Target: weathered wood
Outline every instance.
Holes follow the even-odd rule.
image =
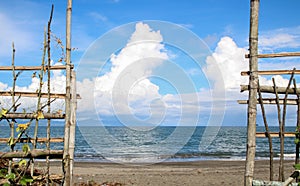
[[[258,77],[257,70],[258,72],[258,60],[257,56],[258,52],[258,24],[259,4],[259,0],[251,0],[250,19],[250,23],[249,46],[250,55],[249,64],[249,71],[251,72],[249,78],[249,87],[250,85],[249,98],[247,124],[247,144],[246,163],[245,167],[244,186],[252,186],[252,184],[254,173],[255,154],[256,146],[256,136],[255,138],[256,130],[256,126],[257,104],[256,106],[257,99]]]
[[[15,97],[16,96],[27,97],[32,97],[36,98],[38,97],[38,93],[34,92],[14,92]],[[59,99],[65,99],[66,97],[67,96],[63,93],[50,93],[50,97],[52,98]],[[12,94],[12,92],[10,91],[0,91],[0,96],[11,96]],[[48,98],[48,93],[41,93],[41,98]],[[80,95],[76,93],[77,99],[81,99]]]
[[[297,107],[298,105],[297,110],[297,125],[296,130],[297,132],[296,139],[298,139],[299,141],[300,137],[300,130],[299,132],[300,128],[300,95],[296,93],[298,102]],[[296,143],[296,151],[295,164],[299,164],[299,157],[300,145],[299,143],[300,142]],[[297,86],[295,78],[294,80],[293,78],[294,88],[297,89]],[[297,181],[299,181],[298,178]]]
[[[256,137],[262,138],[267,137],[267,136],[266,132],[256,132]],[[284,132],[283,135],[285,137],[295,137],[296,133],[294,132]],[[280,133],[278,132],[269,132],[269,133],[272,138],[275,137],[280,137]]]
[[[23,151],[13,152],[0,152],[0,158],[4,159],[19,158],[46,158],[44,157],[49,156],[51,158],[57,158],[61,159],[63,154],[63,151],[61,150],[47,150],[36,149],[32,150],[27,153],[21,152]]]
[[[265,132],[267,139],[268,137],[269,147],[269,153],[270,157],[269,161],[270,167],[270,182],[271,180],[272,182],[274,173],[273,168],[273,153],[272,138],[269,132],[269,129],[267,120],[264,106],[262,96],[260,89],[260,85],[258,80],[258,87],[259,87],[258,89],[259,101],[261,108],[263,118],[265,129],[266,132]]]
[[[257,54],[257,58],[269,58],[284,57],[300,57],[300,52],[282,52],[282,53],[266,54]],[[246,54],[245,57],[246,58],[250,58],[250,54]]]
[[[276,101],[276,99],[272,98],[263,98],[262,100],[263,104],[277,104]],[[296,99],[287,99],[286,104],[289,105],[298,105],[298,100]],[[240,104],[247,104],[250,102],[247,100],[238,100],[237,102]],[[283,99],[279,99],[279,104],[281,104],[281,106],[284,102],[284,100]],[[257,104],[260,104],[260,102],[261,101],[257,100]]]
[[[279,94],[285,94],[287,92],[289,94],[293,94],[294,96],[297,92],[298,94],[300,93],[300,89],[299,88],[295,89],[296,88],[290,88],[286,89],[286,87],[276,87],[278,95]],[[275,93],[274,88],[274,86],[261,86],[260,89],[262,93]],[[242,85],[240,86],[241,88],[241,92],[247,91],[249,90],[249,86],[247,85]]]
[[[70,128],[70,138],[69,145],[70,163],[70,179],[71,185],[73,182],[73,173],[74,161],[75,143],[76,125],[76,115],[77,101],[76,97],[71,97],[71,103]],[[75,95],[77,90],[76,89],[76,75],[75,71],[72,71],[71,84],[71,95]]]
[[[30,71],[35,71],[40,70],[44,67],[40,66],[15,66],[15,70]],[[49,66],[51,67],[46,66],[45,65],[44,70],[49,70],[47,69],[54,70],[64,70],[66,69],[66,65],[58,65],[54,66]],[[12,67],[10,66],[0,66],[0,71],[11,71],[12,69]],[[74,67],[74,65],[71,65],[71,69],[75,68]]]
[[[72,6],[72,0],[67,0],[66,25],[66,66],[67,64],[66,73],[66,89],[65,110],[66,115],[65,120],[65,134],[64,145],[63,164],[63,168],[64,174],[63,185],[65,186],[69,186],[73,183],[71,183],[70,168],[70,156],[69,152],[70,132],[71,104],[71,67],[70,69],[71,61],[71,26]]]
[[[21,138],[16,142],[19,143],[26,143],[31,142],[36,139],[30,138]],[[50,138],[50,143],[62,143],[64,139],[62,138]],[[39,143],[45,143],[47,142],[47,138],[38,138],[35,140]],[[0,143],[7,143],[9,139],[10,138],[0,138]]]
[[[284,139],[283,132],[283,127],[281,117],[281,109],[279,103],[279,97],[278,95],[276,83],[274,78],[272,78],[275,95],[276,96],[277,110],[278,114],[277,112],[279,126],[280,148],[280,152],[279,169],[279,181],[282,181],[284,178],[284,171],[283,173],[284,167],[283,169],[284,165],[283,166],[284,153],[282,147],[282,139]]]
[[[7,113],[5,117],[7,119],[34,119],[38,116],[34,113]],[[60,113],[43,113],[44,117],[43,119],[64,119],[65,117],[65,115]]]
[[[257,72],[259,76],[260,75],[285,75],[292,74],[293,72],[293,70],[265,70],[263,71],[259,71]],[[241,74],[241,76],[249,76],[250,74],[250,72],[248,71],[242,71]],[[300,74],[300,70],[295,70],[294,74],[295,73],[296,74]]]

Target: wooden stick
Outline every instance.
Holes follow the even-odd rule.
[[[282,126],[281,113],[281,109],[279,103],[279,99],[277,91],[276,83],[274,78],[272,78],[272,79],[274,86],[274,90],[276,97],[277,108],[278,114],[279,129],[280,133],[279,131],[280,139],[280,148],[281,146],[282,144],[282,138],[284,138],[283,131],[284,133]],[[282,148],[281,147],[280,149],[280,154],[279,171],[279,181],[282,181],[284,179],[283,166],[283,153],[284,153]]]
[[[300,57],[300,52],[282,52],[282,53],[266,54],[257,54],[257,58],[268,58],[283,57]],[[245,57],[246,58],[250,58],[250,54],[246,54]]]
[[[70,129],[71,102],[70,104],[71,96],[71,67],[70,69],[71,61],[71,26],[72,6],[72,0],[68,0],[67,2],[66,25],[66,66],[67,64],[66,73],[66,90],[65,107],[65,111],[66,115],[65,120],[65,135],[64,145],[63,164],[63,169],[64,175],[63,184],[64,186],[68,186],[72,185],[72,182],[70,174],[70,156],[69,151]]]
[[[251,0],[250,21],[249,47],[250,54],[249,65],[249,71],[254,72],[250,74],[249,81],[250,89],[248,98],[249,102],[247,112],[247,144],[246,163],[245,167],[244,186],[252,186],[254,174],[255,153],[256,147],[256,139],[255,135],[256,131],[256,126],[257,104],[256,106],[257,98],[257,90],[258,76],[257,72],[258,68],[258,60],[257,56],[258,50],[258,20],[259,4],[259,0]]]
[[[17,158],[45,158],[46,156],[50,156],[52,158],[62,158],[63,152],[62,150],[50,150],[52,151],[37,149],[33,149],[27,153],[21,152],[23,151],[13,152],[0,152],[0,158],[6,159]]]
[[[295,132],[284,132],[284,137],[292,137],[294,138],[296,134]],[[263,137],[267,137],[267,136],[266,132],[257,132],[256,135],[256,137],[262,138]],[[272,137],[280,137],[280,133],[278,132],[269,132],[269,135]]]
[[[277,104],[276,101],[276,99],[272,98],[263,98],[262,100],[263,104]],[[298,100],[296,99],[287,99],[286,102],[287,105],[298,105]],[[237,102],[240,104],[248,104],[249,101],[247,100],[238,100]],[[279,99],[279,104],[281,104],[279,105],[284,104],[284,100],[283,99]],[[261,101],[257,100],[257,104],[260,104],[260,102]]]
[[[14,141],[16,140],[17,143],[26,143],[31,142],[31,143],[36,139],[30,138],[21,138],[19,139],[14,139]],[[62,138],[51,138],[50,141],[52,143],[62,143],[64,139]],[[46,143],[48,139],[46,138],[38,138],[35,140],[39,143]],[[0,138],[0,143],[8,143],[6,142],[10,139],[8,138]]]
[[[43,67],[39,66],[15,66],[15,70],[30,71],[36,71],[41,69]],[[45,67],[44,66],[45,70],[51,69],[49,70],[64,70],[68,67],[65,65],[54,65],[56,66]],[[10,66],[0,66],[0,71],[11,71],[12,69],[12,67]],[[70,67],[72,70],[74,67],[73,63]]]
[[[269,170],[270,168],[270,181],[273,181],[273,177],[274,173],[273,168],[273,152],[272,139],[270,134],[269,133],[269,129],[265,111],[262,98],[262,95],[260,91],[260,85],[258,80],[258,90],[259,100],[262,112],[263,119],[265,128],[265,135],[267,136],[269,144],[269,151],[270,157],[269,162],[270,166]]]
[[[34,98],[38,97],[39,94],[35,92],[14,92],[15,96],[28,97],[36,97]],[[61,99],[65,99],[65,94],[61,93],[50,93],[50,97],[52,98]],[[0,91],[0,96],[11,96],[11,91]],[[48,93],[42,93],[42,91],[40,95],[41,97],[42,98],[48,98]],[[76,95],[77,99],[81,99],[80,95],[78,94]]]
[[[285,94],[287,92],[289,94],[293,94],[298,93],[298,94],[300,93],[300,89],[290,88],[286,89],[286,87],[279,87],[275,88],[277,89],[277,94]],[[261,86],[260,89],[262,93],[275,93],[274,88],[274,86]],[[240,86],[241,88],[241,92],[247,91],[249,90],[249,86],[247,85],[242,85]]]
[[[296,138],[299,139],[300,139],[300,134],[299,136],[300,130],[299,132],[300,128],[300,96],[299,94],[295,92],[297,96],[298,100],[297,101],[297,126],[296,124],[297,128],[296,126],[297,133]],[[299,164],[299,150],[300,146],[299,142],[297,143],[296,144],[296,151],[295,164]],[[297,89],[296,82],[295,78],[294,80],[293,78],[293,82],[295,90]]]
[[[267,70],[265,71],[257,71],[258,75],[285,75],[292,74],[293,72],[293,70]],[[250,72],[248,71],[242,71],[241,74],[241,76],[249,76]],[[300,70],[295,70],[294,73],[296,74],[300,74]]]
[[[36,113],[7,113],[5,117],[8,119],[36,119],[37,117]],[[65,115],[64,114],[56,113],[44,113],[44,118],[42,119],[64,119],[65,117]]]
[[[289,93],[288,95],[288,91],[292,82],[294,75],[294,71],[291,75],[290,80],[289,78],[288,86],[286,88],[286,92],[284,98],[283,110],[282,121],[282,128],[281,132],[282,130],[282,135],[280,136],[280,140],[282,141],[280,145],[282,149],[282,153],[281,155],[283,156],[282,159],[282,165],[283,163],[282,167],[283,171],[282,169],[282,180],[280,181],[284,181],[285,180],[284,173],[284,163],[283,165],[284,158],[284,136],[285,128],[286,112],[287,104],[286,104]],[[294,67],[293,71],[297,70]]]
[[[70,163],[70,178],[72,184],[73,176],[74,156],[75,147],[75,143],[76,125],[76,117],[77,101],[76,97],[71,97],[71,107],[70,126],[70,138],[69,145]],[[75,71],[72,71],[71,84],[71,91],[72,95],[76,95],[76,75]]]
[[[47,45],[48,63],[46,67],[47,67],[47,88],[48,94],[47,103],[48,109],[47,113],[50,114],[51,110],[51,97],[50,93],[51,89],[51,71],[48,69],[50,69],[51,61],[51,24],[53,13],[54,5],[52,4],[50,16],[48,23],[47,40]],[[50,136],[51,130],[50,126],[51,124],[51,119],[48,119],[47,124],[47,131],[46,139],[47,139],[46,143],[46,147],[48,151],[50,151],[50,147],[51,135]],[[50,173],[50,165],[49,156],[47,156],[46,159],[47,173],[46,177],[47,177],[46,181],[46,185],[49,185]]]

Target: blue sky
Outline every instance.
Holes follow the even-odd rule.
[[[73,5],[72,30],[72,45],[76,48],[72,53],[72,61],[79,73],[78,86],[83,99],[79,104],[78,112],[82,114],[82,119],[91,119],[96,115],[100,115],[99,120],[106,124],[116,123],[116,118],[124,122],[139,123],[154,125],[162,124],[171,125],[180,122],[185,126],[195,122],[202,125],[208,125],[209,119],[216,124],[224,115],[223,125],[246,125],[246,106],[237,104],[236,99],[246,99],[248,94],[239,92],[239,84],[247,83],[247,79],[240,79],[239,72],[248,68],[248,62],[243,57],[247,51],[248,43],[250,5],[249,0],[215,0],[167,1],[105,0],[101,1],[95,0],[74,0]],[[52,32],[64,42],[65,36],[65,18],[66,2],[61,0],[44,1],[16,0],[0,1],[0,65],[11,65],[11,42],[15,42],[16,50],[16,65],[40,65],[43,32],[48,20],[51,4],[54,4],[54,13],[52,27]],[[288,2],[275,0],[261,2],[259,24],[260,53],[264,53],[288,51],[299,51],[300,45],[300,21],[298,8],[300,4],[299,0],[292,0]],[[114,101],[120,104],[124,98],[115,89],[123,77],[115,77],[127,71],[113,70],[122,67],[122,59],[132,60],[134,54],[138,58],[146,54],[159,58],[164,61],[141,63],[125,66],[129,73],[135,72],[142,74],[128,89],[127,100],[127,109],[123,110],[122,106],[114,105]],[[290,69],[299,66],[299,57],[290,59],[260,60],[260,69]],[[136,54],[130,48],[130,40],[143,40],[142,36],[154,38],[154,49],[149,45],[136,45],[144,49],[146,51]],[[30,73],[23,73],[22,79],[18,81],[19,88],[23,90],[32,90],[36,88],[37,81],[32,79]],[[9,89],[11,85],[10,73],[3,73],[0,77],[0,88]],[[63,91],[63,73],[58,72],[52,76],[56,84],[55,91]],[[53,44],[53,63],[56,63],[60,55],[60,49]],[[277,76],[278,84],[284,85],[288,79]],[[270,84],[270,77],[264,77],[260,80],[266,84]],[[295,110],[291,109],[290,123],[293,124]],[[277,111],[271,106],[268,110],[272,116]],[[107,90],[102,85],[107,85],[116,84],[111,89]],[[94,66],[88,66],[90,57],[94,57],[92,61]],[[170,30],[170,27],[184,34],[171,35],[178,32]],[[275,124],[277,118],[273,116],[269,119]],[[90,93],[89,87],[94,87],[94,94]],[[110,52],[114,53],[115,57],[110,59]],[[97,68],[96,74],[91,72]]]

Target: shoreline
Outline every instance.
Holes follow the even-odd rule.
[[[123,185],[134,185],[139,186],[154,185],[152,186],[163,185],[173,186],[180,185],[204,185],[202,186],[211,185],[229,185],[236,186],[243,185],[244,179],[245,160],[223,161],[225,160],[202,160],[204,161],[182,162],[163,162],[155,164],[137,164],[133,165],[127,164],[120,164],[109,162],[74,162],[74,183],[86,183],[89,181],[94,181],[98,183],[119,183]],[[269,160],[256,160],[255,165],[254,179],[259,180],[269,180]],[[50,174],[61,174],[62,172],[60,162],[50,162]],[[285,178],[289,177],[294,171],[293,165],[295,161],[287,160],[285,162]],[[277,181],[278,175],[279,161],[275,160],[274,163],[274,177]],[[40,167],[45,169],[45,164],[40,161]]]

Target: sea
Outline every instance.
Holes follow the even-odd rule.
[[[125,126],[105,126],[101,127],[93,126],[76,126],[75,161],[90,162],[97,162],[144,163],[163,162],[180,162],[208,160],[244,160],[246,156],[247,127],[241,126],[202,127],[204,126],[190,127],[160,126],[152,128],[133,128]],[[256,159],[269,159],[269,144],[267,138],[256,138]],[[295,148],[294,137],[285,138],[284,153],[287,159],[295,157]],[[64,126],[51,126],[51,137],[63,137],[64,133]],[[272,142],[275,159],[279,158],[280,150],[280,143],[279,138],[273,138]],[[8,137],[10,133],[7,126],[0,125],[0,137]],[[40,126],[38,136],[42,137],[46,137],[46,126]],[[51,143],[51,149],[63,149],[63,143]],[[0,151],[9,151],[10,147],[4,143],[0,143]],[[33,130],[34,126],[32,126],[26,135],[33,136]],[[264,127],[258,126],[256,131],[265,132]],[[295,127],[286,127],[286,131],[295,131]],[[38,144],[37,148],[46,148],[46,144]],[[278,127],[270,127],[270,131],[278,131]],[[16,149],[21,148],[21,145],[16,145]]]

